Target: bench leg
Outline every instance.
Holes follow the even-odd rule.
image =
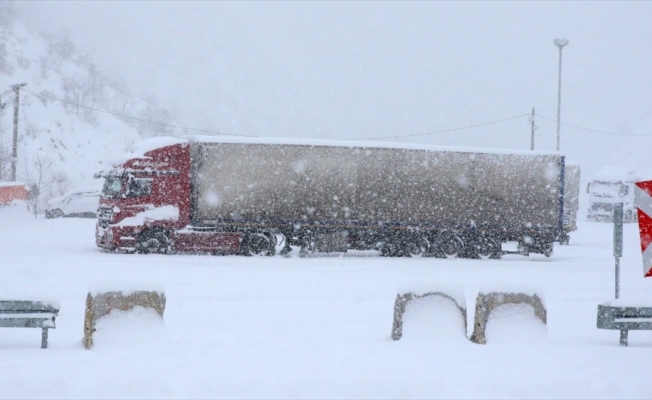
[[[45,349],[46,347],[47,349],[48,341],[48,328],[42,328],[42,337],[41,348]]]
[[[620,331],[620,345],[623,346],[628,346],[628,330],[622,329]]]

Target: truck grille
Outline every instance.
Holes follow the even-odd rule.
[[[108,227],[112,217],[112,209],[107,207],[99,207],[98,210],[97,214],[100,227],[104,228]]]

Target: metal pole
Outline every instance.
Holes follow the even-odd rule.
[[[535,127],[535,120],[534,122],[535,114],[535,108],[532,108],[531,125],[531,148],[532,152],[534,149],[534,145]]]
[[[20,88],[26,85],[26,83],[12,85],[12,89],[15,93],[14,110],[14,119],[13,142],[13,146],[11,164],[12,164],[11,171],[11,181],[15,182],[16,180],[17,149],[18,135],[18,124],[19,102],[19,94]]]
[[[619,257],[615,257],[615,299],[619,299],[620,297],[620,259]]]
[[[615,260],[615,299],[620,299],[620,257],[622,257],[623,251],[623,203],[615,203],[613,211],[614,235],[614,240],[613,253]]]
[[[561,98],[561,83],[562,61],[562,51],[563,47],[567,45],[569,41],[566,39],[555,39],[554,43],[559,49],[559,61],[558,84],[558,99],[557,122],[557,143],[556,150],[559,151],[560,149],[560,120]]]

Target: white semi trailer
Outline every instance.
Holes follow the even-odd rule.
[[[98,245],[105,248],[159,250],[156,243],[164,243],[165,249],[247,254],[274,254],[275,237],[283,236],[285,253],[297,245],[304,252],[336,252],[352,249],[377,249],[385,256],[423,255],[441,257],[456,255],[460,257],[501,256],[503,242],[518,242],[519,254],[539,253],[550,255],[555,241],[563,231],[564,157],[558,153],[475,150],[412,145],[287,139],[233,139],[202,136],[166,141],[159,139],[139,148],[148,150],[129,158],[102,175],[107,177],[107,187],[113,191],[102,199],[97,236]],[[137,210],[140,206],[176,212],[173,219],[156,220],[154,211],[145,211],[142,217],[127,213],[130,223],[120,222],[122,217],[111,210]],[[120,194],[132,185],[136,188],[146,187],[148,191],[133,191],[138,195]],[[135,242],[120,244],[121,237]]]

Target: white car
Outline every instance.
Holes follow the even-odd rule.
[[[45,213],[45,218],[72,217],[96,218],[97,214],[97,210],[99,205],[100,193],[99,189],[91,188],[77,189],[69,192],[63,196],[51,199],[47,203]]]

